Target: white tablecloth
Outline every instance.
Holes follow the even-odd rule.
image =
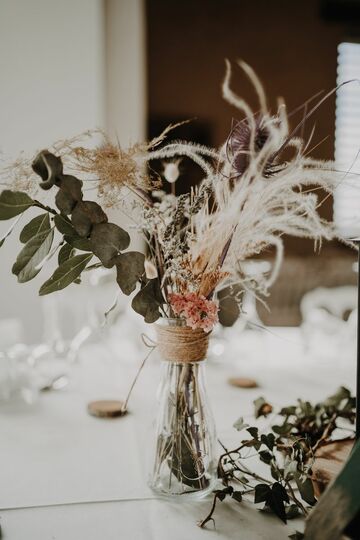
[[[37,403],[31,406],[8,404],[0,406],[1,443],[0,448],[0,520],[5,540],[55,540],[169,539],[231,538],[278,540],[284,539],[302,524],[291,522],[286,527],[274,517],[263,514],[250,505],[231,501],[220,504],[216,516],[216,529],[209,525],[207,530],[201,530],[195,524],[208,513],[210,499],[197,503],[174,503],[156,498],[146,485],[146,458],[154,412],[156,388],[159,375],[159,364],[155,354],[148,362],[134,391],[130,404],[130,414],[123,418],[106,420],[90,417],[85,410],[89,400],[124,397],[142,356],[113,360],[101,346],[92,345],[83,350],[80,363],[72,368],[71,383],[66,390],[42,394]],[[275,405],[292,404],[297,397],[319,401],[342,384],[355,388],[355,346],[353,354],[325,359],[304,352],[299,329],[276,329],[270,331],[242,333],[226,349],[221,357],[208,361],[208,387],[220,438],[227,444],[236,444],[240,437],[231,425],[240,416],[251,418],[254,398],[262,395]],[[255,377],[262,388],[242,390],[227,385],[227,377],[238,375]]]

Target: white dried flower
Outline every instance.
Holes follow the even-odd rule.
[[[159,276],[158,275],[157,269],[153,262],[147,259],[145,259],[145,261],[144,265],[146,277],[149,279],[154,279]]]
[[[179,177],[180,173],[179,168],[179,164],[180,160],[176,160],[171,162],[165,163],[164,168],[163,175],[166,181],[171,184],[176,182]]]

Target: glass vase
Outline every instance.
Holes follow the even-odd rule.
[[[186,348],[182,354],[182,343],[175,343],[173,338],[173,347],[167,347],[166,357],[162,363],[162,377],[158,393],[158,412],[156,426],[154,452],[150,477],[150,487],[156,492],[164,496],[174,496],[185,495],[192,498],[200,498],[212,491],[216,478],[216,437],[215,426],[206,391],[205,376],[205,359],[193,361],[179,361],[179,356],[183,357],[188,353]],[[162,326],[183,327],[185,323],[178,319],[163,319]],[[174,349],[174,358],[170,358],[172,349]]]

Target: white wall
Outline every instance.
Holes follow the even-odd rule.
[[[112,132],[117,131],[124,143],[144,135],[145,110],[143,56],[143,0],[41,0],[0,0],[0,150],[7,156],[15,157],[23,150],[30,155],[60,138],[72,136],[90,128],[109,126]],[[20,316],[24,323],[26,341],[35,342],[40,339],[42,333],[41,306],[37,293],[39,286],[47,277],[41,273],[36,279],[20,286],[10,271],[19,249],[19,244],[12,235],[0,250],[0,318]],[[0,222],[0,238],[9,226],[9,222]]]

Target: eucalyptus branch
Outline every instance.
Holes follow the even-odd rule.
[[[43,204],[39,201],[38,200],[34,200],[33,206],[40,208],[54,215],[58,215],[58,211],[57,213],[55,210],[48,206]]]

